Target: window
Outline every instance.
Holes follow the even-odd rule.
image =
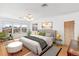
[[[25,32],[23,33],[27,32],[27,25],[22,25],[21,28],[22,28],[22,32]]]
[[[2,30],[3,32],[12,33],[12,25],[10,24],[4,24],[2,28]]]

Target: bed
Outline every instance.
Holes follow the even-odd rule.
[[[52,45],[52,38],[51,37],[41,36],[40,35],[31,35],[30,37],[25,36],[20,38],[20,41],[23,42],[24,46],[31,50],[32,52],[34,52],[35,54],[40,55],[42,52]],[[32,38],[36,39],[36,40],[32,40]],[[36,40],[38,40],[36,41]],[[38,41],[39,40],[39,41]]]

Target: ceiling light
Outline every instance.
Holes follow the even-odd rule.
[[[33,21],[34,19],[32,14],[29,14],[23,18],[26,19],[28,21]]]

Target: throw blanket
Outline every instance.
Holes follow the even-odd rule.
[[[42,50],[47,47],[47,43],[42,39],[37,37],[31,36],[24,36],[24,37],[29,39],[32,40],[33,40],[39,43],[42,49]]]

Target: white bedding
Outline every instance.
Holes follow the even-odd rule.
[[[51,46],[52,42],[52,37],[49,37],[37,35],[31,35],[42,39],[45,41],[47,41],[45,42],[49,45],[47,46]]]
[[[31,50],[33,52],[39,55],[41,55],[39,54],[43,51],[42,50],[39,43],[37,42],[24,37],[22,37],[21,36],[20,41],[23,42],[24,46],[25,46]],[[51,46],[52,42],[52,41],[51,37],[48,37],[36,35],[31,35],[42,39],[45,41],[47,41],[45,42],[49,45],[47,46]]]

